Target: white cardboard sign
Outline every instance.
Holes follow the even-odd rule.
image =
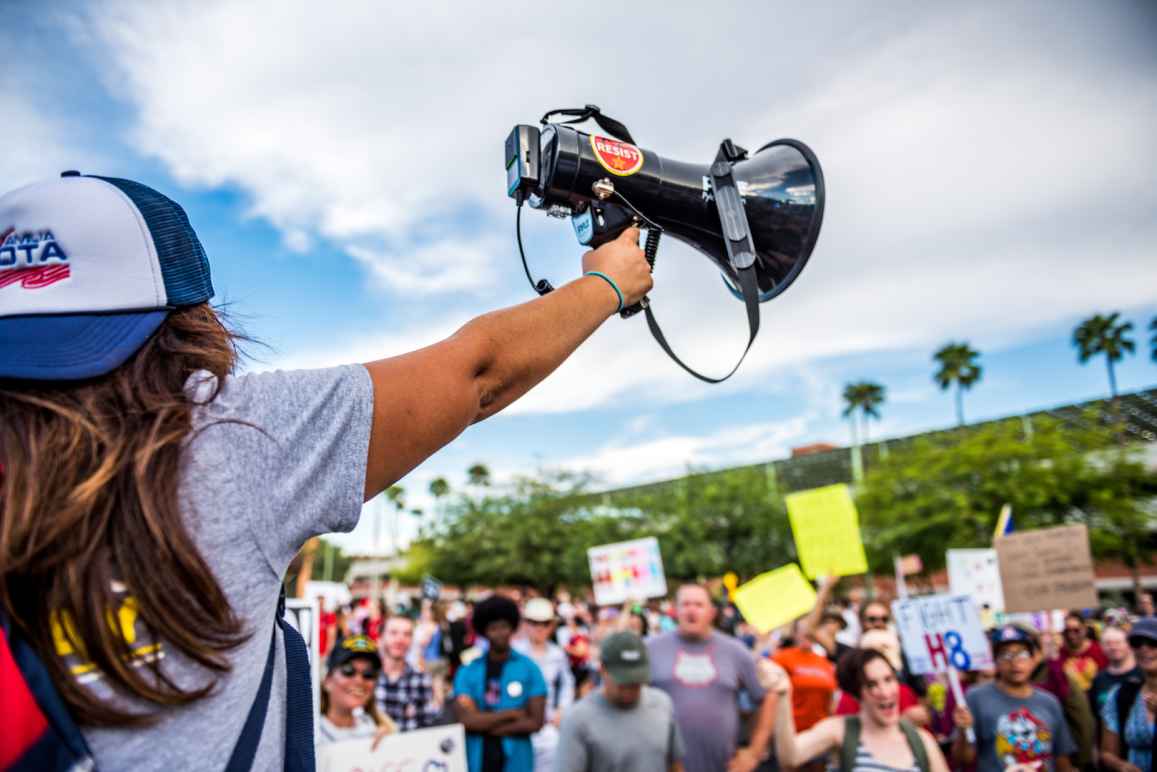
[[[317,748],[317,772],[468,772],[465,750],[465,736],[462,724],[449,725],[395,734],[384,738],[376,750],[371,750],[372,739],[350,740],[322,745]]]
[[[946,671],[950,667],[963,671],[992,667],[993,660],[989,643],[982,628],[975,602],[970,596],[937,595],[893,601],[892,607],[905,655],[911,672],[917,675]]]
[[[1004,611],[1004,598],[997,554],[995,549],[951,549],[946,552],[947,569],[951,595],[970,595],[981,610],[986,604],[990,612],[995,613]]]
[[[667,596],[667,587],[659,545],[655,537],[598,546],[588,549],[588,558],[595,597],[597,605],[618,605],[627,601]]]

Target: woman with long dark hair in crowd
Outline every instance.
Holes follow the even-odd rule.
[[[783,767],[799,767],[811,762],[818,762],[832,752],[838,753],[838,768],[844,772],[885,772],[889,770],[908,772],[947,772],[948,766],[933,736],[901,719],[899,698],[900,686],[896,671],[882,652],[870,649],[857,649],[846,653],[840,669],[841,689],[856,697],[860,705],[859,713],[852,716],[838,716],[825,719],[797,735],[791,707],[791,681],[786,671],[773,664],[771,672],[764,670],[771,680],[771,688],[779,695],[774,736],[778,760]]]
[[[584,276],[538,299],[477,318],[440,343],[401,356],[332,369],[236,375],[237,340],[208,303],[213,294],[206,254],[178,204],[138,182],[68,173],[0,196],[0,623],[21,673],[0,669],[2,693],[25,695],[20,732],[0,732],[0,758],[32,767],[65,753],[64,766],[91,755],[100,769],[305,768],[313,764],[311,705],[299,696],[307,665],[301,640],[276,621],[285,570],[304,542],[316,534],[354,529],[363,505],[472,424],[499,412],[548,375],[609,317],[644,296],[652,281],[634,229],[583,257]]]

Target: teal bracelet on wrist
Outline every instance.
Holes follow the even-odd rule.
[[[622,292],[614,281],[607,275],[599,271],[589,271],[584,274],[584,276],[595,276],[600,278],[607,282],[614,291],[618,299],[618,308],[616,311],[617,314],[623,310],[624,300]]]

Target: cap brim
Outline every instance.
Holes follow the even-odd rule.
[[[86,379],[106,374],[122,364],[144,344],[168,316],[168,310],[153,310],[115,313],[12,317],[0,319],[0,378],[48,381]]]
[[[646,684],[650,682],[650,669],[649,664],[644,662],[638,665],[622,666],[624,665],[607,666],[606,670],[616,684],[625,685],[631,685]]]

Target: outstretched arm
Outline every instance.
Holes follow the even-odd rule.
[[[619,298],[607,282],[597,276],[584,276],[539,299],[477,317],[444,341],[410,353],[366,364],[374,389],[373,421],[368,454],[365,496],[367,500],[381,492],[471,425],[500,411],[550,374],[619,307]],[[616,240],[583,255],[583,270],[601,272],[612,278],[622,292],[624,307],[640,300],[652,286],[650,271],[638,243],[639,230],[631,227]]]

